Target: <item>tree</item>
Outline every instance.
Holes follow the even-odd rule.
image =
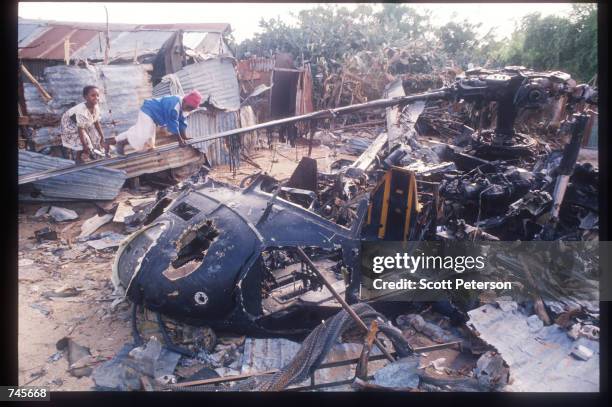
[[[477,30],[482,24],[472,24],[465,20],[461,22],[450,21],[436,30],[437,36],[443,50],[446,54],[448,58],[464,69],[466,69],[469,63],[474,61],[479,42],[477,36]]]
[[[541,70],[561,70],[567,72],[580,81],[588,81],[597,73],[597,7],[593,4],[574,4],[572,12],[569,17],[549,16],[543,17],[538,13],[529,14],[522,19],[520,24],[498,53],[496,60],[500,63],[506,65],[522,65]]]

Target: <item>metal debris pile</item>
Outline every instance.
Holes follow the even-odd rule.
[[[125,199],[83,224],[81,240],[97,250],[118,246],[112,273],[114,303],[130,302],[132,339],[113,359],[97,366],[91,374],[97,389],[191,391],[371,390],[400,391],[590,391],[598,390],[599,312],[597,303],[569,295],[558,298],[534,282],[529,270],[535,269],[532,263],[518,264],[498,253],[495,259],[507,273],[524,282],[523,299],[517,300],[488,292],[475,299],[450,297],[440,301],[388,303],[362,300],[360,293],[362,270],[360,252],[363,242],[481,241],[580,242],[598,241],[598,168],[588,163],[578,163],[589,116],[577,105],[594,102],[593,92],[575,98],[575,84],[562,72],[532,72],[516,66],[497,72],[473,71],[439,91],[417,95],[399,106],[387,100],[405,97],[406,77],[385,85],[385,100],[363,126],[316,112],[310,118],[320,125],[328,119],[330,127],[312,133],[336,160],[326,167],[310,155],[304,156],[288,179],[276,179],[260,169],[232,185],[218,180],[207,168],[185,180],[146,196]],[[520,109],[539,109],[560,95],[569,95],[566,118],[556,135],[569,141],[558,150],[532,135],[514,131]],[[96,230],[112,220],[131,236],[120,240],[114,235],[93,235]],[[403,65],[417,63],[400,52],[392,71],[401,76]],[[597,281],[593,268],[578,261],[584,281]],[[54,207],[41,210],[41,216],[71,217],[70,213]],[[494,119],[482,116],[493,101],[496,105]],[[48,231],[40,230],[39,240],[54,238]],[[342,89],[333,97],[343,101]]]

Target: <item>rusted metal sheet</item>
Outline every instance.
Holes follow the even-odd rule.
[[[252,58],[250,59],[242,60],[238,62],[237,69],[240,80],[248,80],[248,81],[260,79],[262,77],[261,73],[270,72],[274,69],[275,62],[274,59],[266,58]],[[265,74],[264,78],[268,81],[265,84],[269,85],[270,76]]]
[[[167,151],[161,151],[153,156],[140,158],[133,160],[116,163],[106,167],[125,171],[129,179],[141,175],[151,173],[156,173],[165,170],[181,167],[202,160],[202,153],[195,148],[189,146],[184,148]]]
[[[310,65],[306,64],[301,69],[293,69],[293,58],[287,54],[279,54],[274,59],[264,58],[255,58],[239,61],[236,69],[238,73],[241,94],[243,99],[250,95],[259,85],[272,86],[272,90],[254,100],[249,102],[254,108],[259,122],[267,121],[271,118],[278,118],[290,115],[299,115],[312,112],[314,108],[312,88],[313,90],[313,83]]]
[[[313,99],[313,84],[310,64],[305,64],[298,80],[296,92],[296,109],[295,114],[300,115],[312,112],[314,108]]]
[[[63,26],[51,27],[51,28],[40,35],[32,39],[30,44],[23,44],[24,48],[19,49],[19,58],[28,59],[49,59],[60,60],[64,59],[64,39],[69,38],[71,54],[85,46],[89,41],[98,36],[98,31],[92,30],[81,30]]]
[[[39,59],[54,60],[64,60],[64,40],[68,38],[70,45],[70,56],[73,58],[93,60],[103,60],[106,47],[106,35],[107,27],[103,24],[95,24],[19,19],[19,35],[18,40],[19,58],[33,60]],[[194,24],[158,24],[144,25],[122,24],[110,24],[108,27],[110,43],[110,61],[120,59],[130,59],[156,53],[170,36],[178,30],[202,34],[193,38],[197,43],[193,46],[202,46],[208,52],[214,51],[217,47],[211,47],[212,43],[219,43],[222,51],[219,55],[226,54],[231,56],[231,52],[220,35],[230,30],[230,25],[225,23],[196,23]],[[213,34],[206,42],[207,33]]]
[[[243,99],[252,93],[258,87],[262,85],[268,87],[272,85],[272,77],[275,63],[275,59],[263,58],[252,58],[254,59],[243,60],[238,62],[237,69],[241,95]],[[269,120],[270,116],[270,104],[271,92],[267,92],[253,100],[248,102],[253,108],[259,122],[263,122]]]

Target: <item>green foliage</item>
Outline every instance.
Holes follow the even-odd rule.
[[[448,57],[458,65],[464,67],[471,62],[478,45],[477,34],[476,30],[479,28],[480,24],[477,25],[471,24],[466,19],[462,22],[451,21],[436,30],[437,36],[442,46],[442,50],[448,55]]]
[[[301,11],[295,16],[298,20],[296,26],[292,27],[277,19],[261,20],[259,24],[262,30],[251,39],[243,41],[237,48],[238,57],[242,58],[249,53],[261,56],[270,56],[277,52],[289,52],[299,59],[322,62],[333,65],[342,63],[344,59],[362,50],[376,51],[389,45],[414,40],[424,39],[426,34],[430,29],[429,16],[405,5],[391,4],[383,4],[382,10],[376,11],[368,4],[361,4],[352,11],[344,7],[327,5]]]
[[[299,61],[311,61],[314,74],[324,78],[336,71],[353,56],[362,51],[382,52],[387,47],[409,47],[412,51],[419,48],[436,55],[436,65],[454,65],[465,69],[471,64],[494,68],[506,65],[523,65],[535,69],[546,70],[550,69],[566,71],[578,80],[587,81],[597,72],[597,6],[593,4],[574,4],[571,15],[566,17],[552,16],[542,17],[538,12],[525,16],[510,37],[500,41],[496,40],[492,31],[483,36],[478,34],[480,24],[473,24],[466,20],[460,22],[452,21],[440,27],[433,28],[429,14],[404,4],[385,3],[376,8],[365,2],[350,10],[345,7],[329,5],[303,10],[295,15],[297,22],[293,27],[278,19],[260,20],[261,32],[235,46],[238,59],[251,54],[270,57],[279,52],[289,52]]]
[[[568,72],[575,78],[581,81],[589,81],[597,72],[597,8],[595,4],[574,4],[570,17],[547,16],[543,17],[537,12],[524,17],[519,26],[497,54],[496,61],[502,65],[522,65],[541,70],[560,70]]]

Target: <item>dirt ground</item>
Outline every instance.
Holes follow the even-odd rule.
[[[277,143],[272,151],[266,148],[254,150],[249,156],[252,161],[260,167],[258,168],[245,161],[241,161],[241,166],[237,171],[235,177],[232,171],[226,166],[221,166],[214,169],[210,174],[213,178],[237,185],[247,176],[260,171],[269,175],[279,180],[283,180],[289,178],[302,157],[308,155],[308,145],[299,145],[295,147],[282,143]],[[317,170],[325,172],[329,171],[329,166],[335,161],[341,159],[346,159],[355,160],[356,157],[337,151],[333,151],[330,147],[323,145],[313,146],[310,158],[317,159]]]
[[[70,337],[78,344],[89,348],[92,355],[92,367],[113,357],[124,344],[131,341],[130,312],[129,305],[124,302],[111,309],[114,300],[112,283],[110,279],[116,248],[98,250],[76,241],[83,223],[94,215],[105,213],[96,203],[49,202],[45,203],[20,203],[19,214],[19,310],[18,331],[19,384],[45,386],[54,391],[85,391],[94,389],[94,381],[89,377],[76,378],[70,374],[66,352],[59,352],[55,344],[64,337]],[[225,166],[215,168],[210,175],[216,179],[237,185],[246,176],[262,170],[279,179],[289,178],[302,155],[307,155],[307,146],[290,147],[284,144],[278,144],[276,151],[265,149],[254,151],[250,157],[261,169],[243,161],[235,175]],[[56,222],[48,218],[35,218],[35,214],[41,207],[50,205],[75,210],[79,216],[75,221]],[[328,147],[318,146],[313,148],[312,157],[318,160],[318,170],[327,171],[332,161],[349,156],[338,154],[336,158]],[[124,188],[114,202],[119,202],[137,198],[154,197],[156,191],[134,191]],[[34,237],[35,231],[48,227],[57,232],[58,240],[38,243]],[[109,222],[94,233],[111,231],[127,235],[122,224]],[[48,296],[49,292],[72,292],[72,296],[60,297]]]
[[[112,358],[116,352],[129,338],[129,312],[126,304],[120,304],[114,312],[110,312],[112,288],[110,275],[113,253],[99,252],[82,244],[69,244],[70,240],[80,233],[80,225],[98,211],[94,204],[83,203],[57,204],[56,205],[75,210],[80,218],[71,222],[53,223],[49,221],[34,219],[34,213],[45,204],[20,204],[19,225],[19,316],[18,324],[19,384],[44,385],[53,390],[89,390],[94,384],[88,377],[76,378],[67,373],[68,363],[65,355],[55,362],[52,357],[57,353],[56,343],[64,337],[69,336],[79,344],[90,348],[91,354],[103,360]],[[35,231],[47,226],[56,230],[60,240],[39,244],[31,238]],[[48,291],[58,291],[63,288],[73,288],[78,290],[78,295],[69,297],[44,297]],[[107,224],[98,231],[117,230],[116,225]]]

